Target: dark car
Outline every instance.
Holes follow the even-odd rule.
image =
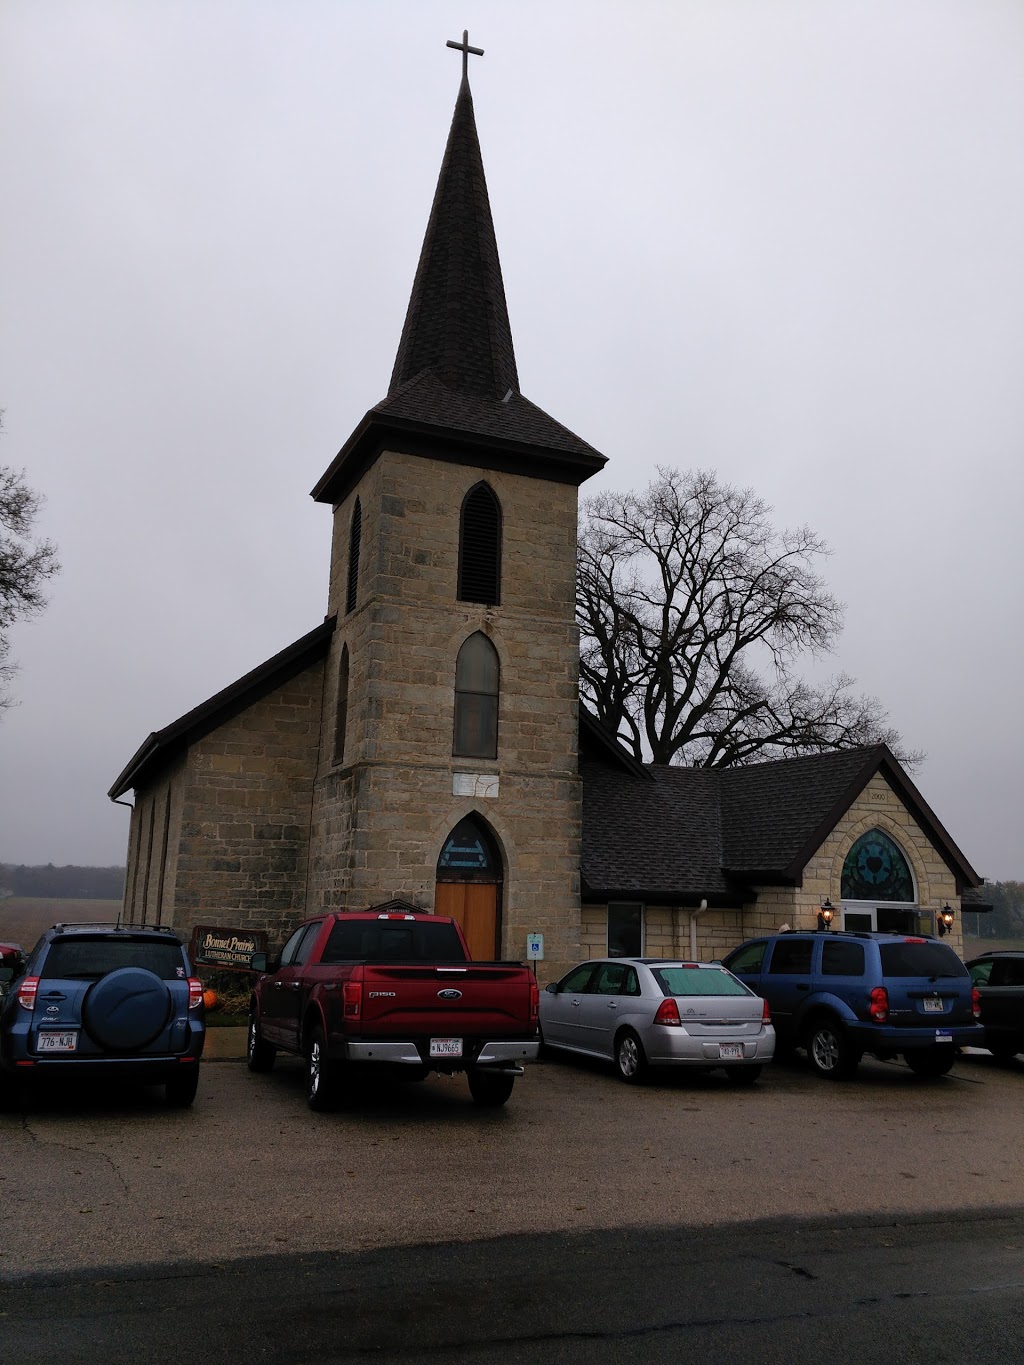
[[[187,1107],[195,1097],[205,1036],[202,982],[193,975],[183,942],[169,929],[113,926],[58,924],[44,933],[26,961],[21,960],[0,1004],[0,1108],[16,1106],[22,1085],[39,1079],[89,1075],[163,1084],[168,1104]]]
[[[851,1077],[865,1052],[884,1060],[902,1055],[915,1074],[936,1077],[950,1071],[958,1047],[983,1045],[979,998],[965,964],[949,946],[930,936],[891,933],[841,931],[825,933],[789,931],[748,941],[727,956],[723,964],[769,1004],[780,1047],[805,1047],[814,1071],[835,1080]]]
[[[980,996],[982,1025],[984,1029],[984,1046],[998,1058],[1007,1060],[1024,1051],[1024,950],[1005,950],[986,953],[970,960],[966,965]]]

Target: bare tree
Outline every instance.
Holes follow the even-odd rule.
[[[10,658],[10,646],[7,633],[13,622],[35,616],[47,602],[43,592],[44,583],[59,571],[55,545],[47,541],[32,541],[31,533],[44,499],[26,486],[24,473],[0,464],[0,713],[10,705],[10,698],[4,689],[17,670]]]
[[[643,493],[600,494],[583,503],[578,559],[577,618],[581,633],[581,686],[584,699],[637,757],[664,763],[720,766],[885,742],[912,767],[922,756],[904,751],[877,698],[854,694],[854,681],[844,673],[823,683],[809,682],[794,671],[800,659],[828,654],[842,630],[843,609],[814,567],[828,547],[809,527],[779,531],[772,526],[771,508],[752,492],[721,483],[713,473],[659,469],[657,478]]]

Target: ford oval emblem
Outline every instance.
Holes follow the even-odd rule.
[[[440,990],[437,994],[439,999],[449,1001],[461,999],[463,993],[459,990],[452,988]]]

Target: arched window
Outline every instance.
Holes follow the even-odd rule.
[[[344,760],[347,721],[349,678],[349,657],[347,645],[343,646],[339,668],[336,705],[333,761],[338,764]]]
[[[458,600],[496,606],[500,600],[502,519],[499,500],[486,483],[480,482],[472,488],[463,501],[460,522],[460,544],[458,574]]]
[[[843,900],[914,903],[915,899],[913,876],[906,858],[895,842],[879,829],[872,829],[855,841],[845,859],[841,879],[841,893]]]
[[[357,496],[354,506],[351,520],[348,569],[346,603],[346,615],[355,609],[358,584],[360,546],[361,540],[361,504]]]
[[[494,646],[482,632],[477,632],[467,638],[460,649],[456,666],[454,732],[453,754],[457,756],[497,758],[498,697],[499,691],[499,660]]]
[[[489,833],[478,819],[471,815],[459,821],[446,840],[438,860],[436,872],[438,881],[455,881],[462,882],[477,879],[489,882],[500,881],[502,876],[501,858]]]

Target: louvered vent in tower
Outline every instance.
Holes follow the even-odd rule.
[[[500,504],[491,489],[485,483],[479,483],[466,495],[461,515],[458,600],[494,605],[500,602],[501,552],[502,519]]]
[[[346,614],[355,609],[357,595],[361,533],[361,504],[357,497],[353,511],[350,535],[350,547],[347,584]]]

